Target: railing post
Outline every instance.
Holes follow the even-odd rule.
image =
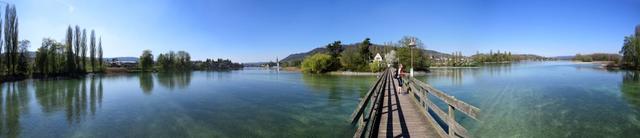
[[[455,123],[456,125],[455,118],[455,109],[452,105],[448,105],[448,128],[449,132],[448,130],[449,137],[455,137]]]
[[[429,97],[429,94],[427,90],[424,90],[424,92],[422,92],[424,96],[422,100],[423,101],[424,101],[422,104],[422,106],[426,109],[427,113],[429,111],[429,107],[428,104],[430,101],[428,97]]]

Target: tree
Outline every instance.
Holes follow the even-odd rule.
[[[360,42],[359,48],[359,52],[365,62],[367,62],[371,61],[372,54],[369,49],[372,45],[370,42],[370,38],[366,38],[361,44]]]
[[[79,26],[77,24],[75,27],[75,34],[73,38],[75,43],[74,44],[74,54],[75,61],[74,59],[75,66],[74,71],[78,71],[80,68],[80,56],[81,38],[81,31]]]
[[[100,37],[98,44],[98,61],[100,68],[100,70],[104,69],[103,57],[103,53],[102,44],[101,38]]]
[[[354,48],[347,48],[341,53],[340,62],[343,68],[343,69],[353,71],[361,71],[366,70],[366,60],[365,62],[361,55],[361,54],[358,49]]]
[[[424,53],[424,45],[421,40],[416,37],[410,36],[405,36],[400,40],[397,42],[402,46],[398,48],[396,54],[398,58],[400,64],[403,64],[405,68],[408,68],[406,70],[411,67],[411,61],[413,61],[414,70],[428,70],[429,66],[429,57],[428,55]],[[414,43],[416,47],[414,48],[410,47],[410,42],[414,42]]]
[[[383,71],[381,70],[385,68],[383,67],[384,65],[379,61],[374,61],[370,63],[369,64],[369,68],[371,72],[376,72]]]
[[[17,65],[17,69],[16,71],[18,75],[22,75],[23,76],[28,74],[29,68],[28,58],[29,58],[27,54],[28,54],[28,49],[30,46],[30,41],[28,40],[23,40],[19,42],[19,53]]]
[[[153,64],[153,59],[152,51],[150,50],[144,50],[142,54],[139,59],[140,59],[139,65],[144,73],[144,71],[147,71],[152,68]]]
[[[49,53],[48,51],[50,46],[47,40],[45,39],[43,39],[41,47],[37,49],[36,54],[35,62],[34,67],[34,72],[37,72],[37,74],[45,74],[50,73],[47,71],[48,57]]]
[[[186,70],[191,69],[190,57],[189,53],[188,53],[184,51],[178,51],[175,57],[174,61],[176,61],[176,65],[178,66],[174,67],[181,70]]]
[[[385,62],[388,64],[393,64],[397,62],[398,62],[398,58],[396,56],[396,52],[395,50],[391,50],[391,51],[384,55]]]
[[[331,56],[326,54],[324,54],[318,53],[306,58],[303,60],[301,68],[303,72],[310,73],[322,73],[327,72],[330,66],[331,58]]]
[[[327,50],[331,57],[330,70],[337,70],[341,68],[340,63],[340,58],[339,60],[340,54],[343,50],[343,45],[342,47],[341,41],[336,41],[326,46]]]
[[[19,52],[18,45],[18,21],[16,13],[15,5],[7,5],[5,9],[4,41],[5,47],[5,52],[6,68],[9,75],[15,75],[16,71],[16,68],[18,60],[18,50]]]
[[[82,30],[81,45],[80,49],[81,53],[81,62],[80,66],[82,71],[85,72],[86,72],[86,60],[87,44],[87,38],[86,29],[84,29]]]
[[[93,30],[91,30],[90,39],[90,62],[92,71],[95,71],[96,67],[95,65],[96,63],[96,48],[95,31]]]
[[[638,67],[640,63],[640,42],[636,36],[629,36],[625,37],[623,46],[620,52],[623,55],[622,60],[623,58],[623,63],[630,67],[638,68]]]
[[[73,30],[70,25],[67,30],[65,47],[66,47],[65,53],[66,57],[65,68],[65,73],[72,73],[76,66],[75,63],[76,63],[74,57],[75,59],[75,56],[73,52]]]

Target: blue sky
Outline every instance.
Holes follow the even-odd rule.
[[[32,49],[39,48],[42,38],[49,37],[62,42],[67,25],[79,25],[84,28],[95,29],[98,35],[102,36],[106,56],[139,56],[142,50],[149,49],[155,53],[182,50],[189,51],[194,59],[217,58],[227,58],[241,62],[270,61],[278,57],[282,58],[292,53],[304,52],[337,40],[347,43],[358,42],[369,36],[374,43],[395,42],[404,35],[417,36],[426,44],[426,48],[444,52],[462,51],[466,55],[471,55],[477,51],[486,52],[490,50],[512,51],[514,53],[529,53],[547,56],[573,55],[577,53],[607,52],[614,53],[620,49],[624,36],[632,34],[634,26],[640,23],[640,0],[430,0],[358,0],[354,1],[336,0],[190,0],[7,0],[17,6],[20,25],[20,38],[32,41]]]

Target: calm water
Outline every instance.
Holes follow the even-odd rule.
[[[371,76],[346,76],[304,75],[293,72],[277,72],[266,70],[248,69],[243,71],[221,72],[201,72],[162,74],[137,74],[96,76],[73,80],[32,80],[1,84],[0,111],[0,137],[114,137],[118,136],[133,137],[352,137],[354,129],[347,121],[354,108],[376,78]],[[544,62],[482,67],[473,69],[437,69],[431,74],[419,78],[481,109],[480,122],[461,117],[457,119],[477,137],[640,137],[640,73],[602,70],[593,65],[564,62]]]

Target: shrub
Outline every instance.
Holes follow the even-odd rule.
[[[369,68],[371,72],[378,72],[383,70],[384,66],[381,62],[377,61],[375,61],[370,63],[369,64]]]
[[[332,60],[331,56],[326,54],[322,54],[318,53],[304,59],[304,60],[301,67],[302,71],[306,73],[323,73],[329,70],[331,66]]]

